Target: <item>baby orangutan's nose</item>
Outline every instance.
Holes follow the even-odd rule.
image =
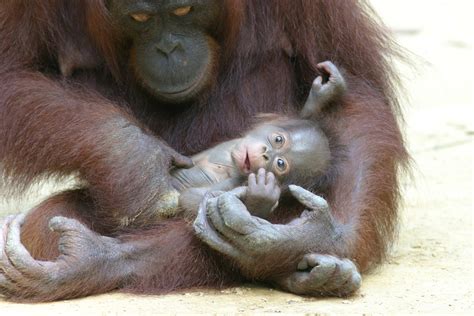
[[[262,153],[263,153],[262,155],[265,161],[268,161],[270,159],[269,156],[268,151],[268,147],[265,145],[263,145],[262,148]]]

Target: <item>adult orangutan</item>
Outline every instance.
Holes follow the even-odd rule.
[[[366,2],[353,0],[225,0],[98,0],[58,1],[3,0],[0,5],[0,158],[8,185],[20,192],[35,180],[75,174],[81,181],[81,187],[52,196],[27,214],[3,220],[0,250],[0,292],[12,300],[44,301],[88,295],[119,289],[132,292],[159,293],[198,286],[221,287],[247,280],[264,281],[291,292],[310,295],[350,295],[360,286],[360,274],[382,261],[396,229],[398,197],[397,171],[405,164],[407,156],[397,122],[398,108],[393,89],[396,81],[390,62],[398,53],[386,31],[379,26]],[[190,160],[179,154],[190,155],[210,147],[214,143],[233,138],[250,125],[251,118],[260,111],[294,115],[300,111],[317,71],[317,64],[327,59],[344,68],[348,91],[341,101],[322,114],[320,123],[331,144],[331,164],[316,193],[326,198],[332,209],[322,209],[316,196],[304,190],[280,205],[268,221],[250,215],[236,195],[229,193],[203,199],[195,226],[181,219],[163,219],[161,211],[178,197],[167,174],[171,165],[188,166]]]

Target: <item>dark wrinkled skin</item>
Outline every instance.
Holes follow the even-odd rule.
[[[25,218],[25,214],[7,217],[2,226],[2,234],[0,238],[0,293],[7,296],[14,295],[18,287],[28,290],[28,296],[22,298],[32,298],[43,293],[58,292],[58,298],[64,295],[76,296],[80,293],[89,293],[88,284],[95,284],[94,279],[99,276],[102,283],[101,289],[113,289],[116,282],[116,274],[119,270],[124,276],[131,272],[132,265],[127,265],[125,258],[128,252],[125,246],[120,244],[119,240],[99,235],[86,227],[76,220],[62,217],[53,217],[49,223],[50,229],[60,234],[58,248],[61,255],[54,261],[41,261],[33,259],[20,241],[20,230]]]
[[[242,202],[234,192],[229,192],[213,198],[206,197],[201,204],[198,215],[194,223],[194,227],[199,238],[215,249],[238,261],[244,268],[254,266],[260,261],[262,257],[273,251],[282,251],[286,248],[303,250],[313,240],[320,240],[322,245],[338,238],[340,228],[331,215],[327,204],[325,200],[297,186],[290,186],[290,191],[307,209],[300,217],[285,225],[273,224],[263,219],[250,215]],[[284,277],[279,278],[273,281],[283,288],[298,294],[317,295],[324,291],[332,292],[336,295],[348,295],[358,289],[361,283],[361,277],[355,265],[347,259],[342,260],[329,255],[307,254],[301,260],[298,265],[298,271]]]
[[[294,272],[288,276],[276,279],[275,283],[282,288],[292,293],[303,295],[307,295],[316,296],[331,293],[337,296],[346,296],[355,292],[361,285],[361,276],[353,262],[347,259],[340,259],[334,256],[311,253],[305,255],[298,265],[298,271]]]
[[[191,13],[180,16],[169,13],[174,9],[182,8],[184,4],[176,1],[144,1],[110,0],[108,7],[119,28],[133,42],[131,60],[134,65],[134,72],[141,80],[145,88],[158,99],[173,104],[182,103],[193,98],[209,85],[212,79],[212,66],[218,57],[215,51],[217,44],[213,38],[208,35],[211,26],[216,25],[220,17],[221,9],[220,1],[214,0],[204,2],[198,5],[190,3],[193,7]],[[130,17],[134,14],[146,15],[146,19],[137,21]]]

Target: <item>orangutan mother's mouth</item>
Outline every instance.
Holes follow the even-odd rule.
[[[161,94],[168,95],[175,95],[186,94],[194,90],[197,86],[201,84],[201,82],[203,75],[201,74],[198,79],[193,80],[189,85],[185,87],[178,90],[172,91],[157,91]]]

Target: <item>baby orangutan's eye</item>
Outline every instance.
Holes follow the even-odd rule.
[[[270,139],[272,143],[277,147],[275,148],[280,148],[284,145],[285,141],[285,136],[279,133],[275,133],[271,135]]]
[[[285,166],[285,164],[283,160],[282,159],[278,159],[277,162],[278,167],[280,168],[284,168]]]
[[[277,166],[280,170],[284,171],[286,168],[286,164],[284,160],[280,158],[278,158],[277,161]]]

